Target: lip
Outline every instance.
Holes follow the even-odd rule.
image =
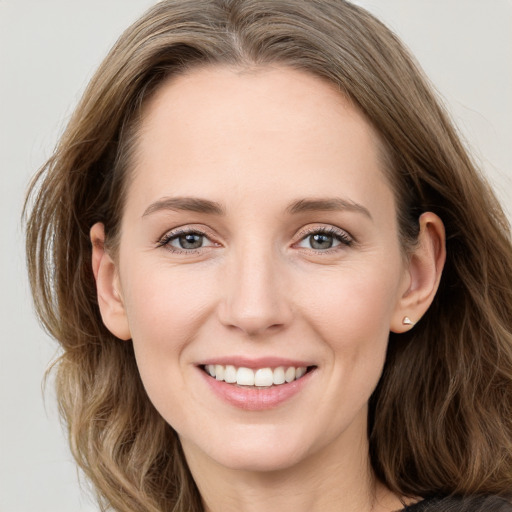
[[[302,391],[304,387],[308,385],[312,377],[316,372],[316,366],[310,364],[309,367],[314,366],[313,370],[308,372],[300,378],[292,382],[266,388],[258,388],[241,386],[234,384],[229,384],[223,381],[219,381],[209,375],[199,365],[197,368],[205,382],[213,393],[223,401],[239,409],[247,411],[262,411],[276,408],[283,404]],[[289,366],[309,366],[303,363],[299,363],[290,361],[290,365],[282,359],[275,365],[276,359],[270,358],[256,360],[251,360],[249,365],[247,361],[239,365],[240,359],[229,358],[229,360],[217,359],[201,364],[221,364],[225,365],[230,364],[234,366],[243,366],[251,369],[268,367]]]

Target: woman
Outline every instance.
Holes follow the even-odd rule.
[[[508,224],[492,193],[481,179],[423,77],[394,35],[366,11],[342,1],[174,1],[161,2],[124,33],[92,80],[55,153],[34,182],[27,237],[29,267],[38,313],[65,350],[58,364],[58,394],[76,460],[95,485],[101,503],[116,510],[358,510],[507,510],[512,481],[512,429],[510,412],[512,384],[512,258]]]

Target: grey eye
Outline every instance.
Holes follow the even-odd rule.
[[[183,252],[192,251],[209,247],[217,246],[208,236],[208,235],[200,231],[192,230],[180,230],[167,233],[158,243],[158,247],[165,247],[172,252]]]
[[[319,233],[308,236],[310,247],[317,250],[328,249],[334,246],[335,242],[337,242],[333,235],[328,234],[324,233]]]
[[[305,235],[296,246],[317,251],[327,251],[334,248],[342,248],[338,246],[341,246],[351,247],[353,240],[347,233],[340,229],[331,228],[327,229],[319,228],[318,230],[309,232],[309,234]]]
[[[175,247],[178,247],[182,249],[196,249],[202,247],[204,240],[204,236],[200,234],[193,233],[184,234],[179,236],[172,240],[171,245]]]

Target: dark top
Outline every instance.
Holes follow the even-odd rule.
[[[474,496],[472,497],[456,497],[434,498],[428,498],[422,501],[404,508],[402,512],[512,512],[512,504],[503,498],[495,496]]]

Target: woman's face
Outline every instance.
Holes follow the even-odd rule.
[[[267,68],[249,71],[218,67],[194,70],[163,85],[146,109],[123,218],[115,285],[125,311],[126,335],[132,337],[140,373],[149,397],[162,416],[179,433],[187,458],[211,461],[232,468],[260,470],[282,469],[328,450],[353,450],[366,444],[367,403],[383,369],[389,331],[397,321],[400,299],[410,286],[409,272],[400,250],[393,195],[380,164],[377,137],[360,113],[334,88],[314,76],[286,68]]]

